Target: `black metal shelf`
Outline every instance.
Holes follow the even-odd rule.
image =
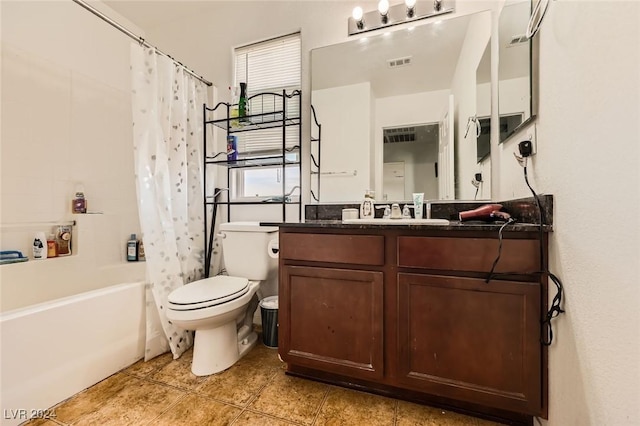
[[[208,164],[224,166],[230,168],[243,168],[291,165],[295,165],[300,164],[300,160],[289,160],[283,155],[290,153],[300,152],[300,147],[296,145],[296,146],[285,150],[285,154],[282,154],[266,155],[242,158],[230,161],[226,159],[218,160],[214,159],[217,157],[205,157],[205,163]]]
[[[204,123],[213,125],[227,131],[231,134],[243,132],[283,127],[294,126],[300,124],[300,117],[288,117],[283,119],[284,113],[281,111],[250,115],[242,117],[234,117],[207,121]]]
[[[231,116],[232,109],[237,105],[219,101],[213,108],[203,105],[203,121],[205,128],[210,125],[225,131],[227,136],[236,133],[274,129],[282,129],[281,146],[267,153],[242,153],[242,157],[232,161],[228,161],[226,151],[207,156],[207,131],[204,132],[203,149],[205,156],[203,160],[205,171],[203,175],[205,192],[204,201],[205,277],[209,277],[209,269],[213,253],[214,233],[218,205],[226,206],[227,220],[231,219],[231,206],[263,205],[282,206],[282,222],[287,222],[287,205],[297,206],[298,218],[302,219],[302,200],[292,201],[285,191],[286,174],[287,166],[297,166],[299,175],[302,175],[302,123],[301,114],[302,108],[301,93],[298,89],[288,93],[284,90],[280,93],[264,92],[250,96],[247,100],[247,104],[254,113],[239,117]],[[219,194],[230,189],[232,173],[233,169],[254,168],[259,167],[282,167],[282,195],[267,198],[263,200],[247,201],[219,201]],[[226,188],[207,188],[207,167],[211,165],[226,167]],[[286,127],[297,126],[296,145],[288,147]],[[298,153],[296,161],[287,158],[288,153]],[[219,113],[225,117],[221,119],[208,119]],[[215,195],[211,196],[205,194],[212,189]],[[301,179],[297,187],[303,186]],[[266,135],[257,132],[257,136]]]
[[[206,205],[213,205],[214,203],[218,205],[270,205],[300,205],[302,201],[288,201],[276,200],[254,201],[212,201],[214,200],[208,201],[204,201]],[[213,197],[211,197],[205,197],[209,199]]]

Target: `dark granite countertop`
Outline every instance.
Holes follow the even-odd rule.
[[[278,226],[292,228],[321,228],[344,229],[376,229],[427,230],[450,231],[490,231],[497,232],[505,222],[497,222],[491,223],[470,221],[462,223],[458,221],[452,221],[447,225],[404,224],[345,224],[340,220],[306,220],[308,221],[298,223],[266,222],[259,223],[264,226]],[[540,227],[536,224],[515,222],[505,227],[504,231],[515,232],[537,231]],[[547,232],[551,232],[551,226],[544,225],[543,231]]]

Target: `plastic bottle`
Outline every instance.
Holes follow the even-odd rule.
[[[50,258],[57,257],[58,255],[58,245],[57,243],[55,234],[50,234],[48,238],[47,239],[47,257]]]
[[[36,232],[33,243],[33,255],[34,259],[47,259],[47,240],[46,236],[44,232]]]
[[[87,205],[84,193],[79,191],[75,193],[75,197],[72,202],[72,212],[75,214],[79,214],[86,213],[87,209]]]
[[[143,241],[143,239],[141,238],[138,243],[138,260],[141,261],[145,261],[146,259],[145,251]]]
[[[374,191],[370,190],[366,190],[365,197],[360,207],[360,218],[368,218],[373,219],[375,215],[374,210],[375,201],[374,196]]]
[[[132,234],[131,233],[130,238],[127,242],[127,261],[137,261],[138,259],[139,246],[136,238],[136,234]]]

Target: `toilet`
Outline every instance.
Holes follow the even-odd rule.
[[[265,279],[277,270],[278,227],[260,226],[258,222],[228,222],[220,225],[219,237],[222,241],[224,263],[228,275],[221,275],[192,282],[172,291],[168,297],[166,316],[175,326],[188,330],[195,330],[193,358],[191,371],[197,376],[206,376],[225,370],[234,364],[257,343],[257,335],[253,328],[253,316],[259,302],[257,292]]]

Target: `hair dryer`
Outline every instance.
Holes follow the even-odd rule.
[[[459,214],[459,220],[462,222],[472,220],[482,220],[486,221],[497,220],[508,220],[511,216],[505,212],[501,212],[502,204],[486,204],[475,209],[461,212]]]

